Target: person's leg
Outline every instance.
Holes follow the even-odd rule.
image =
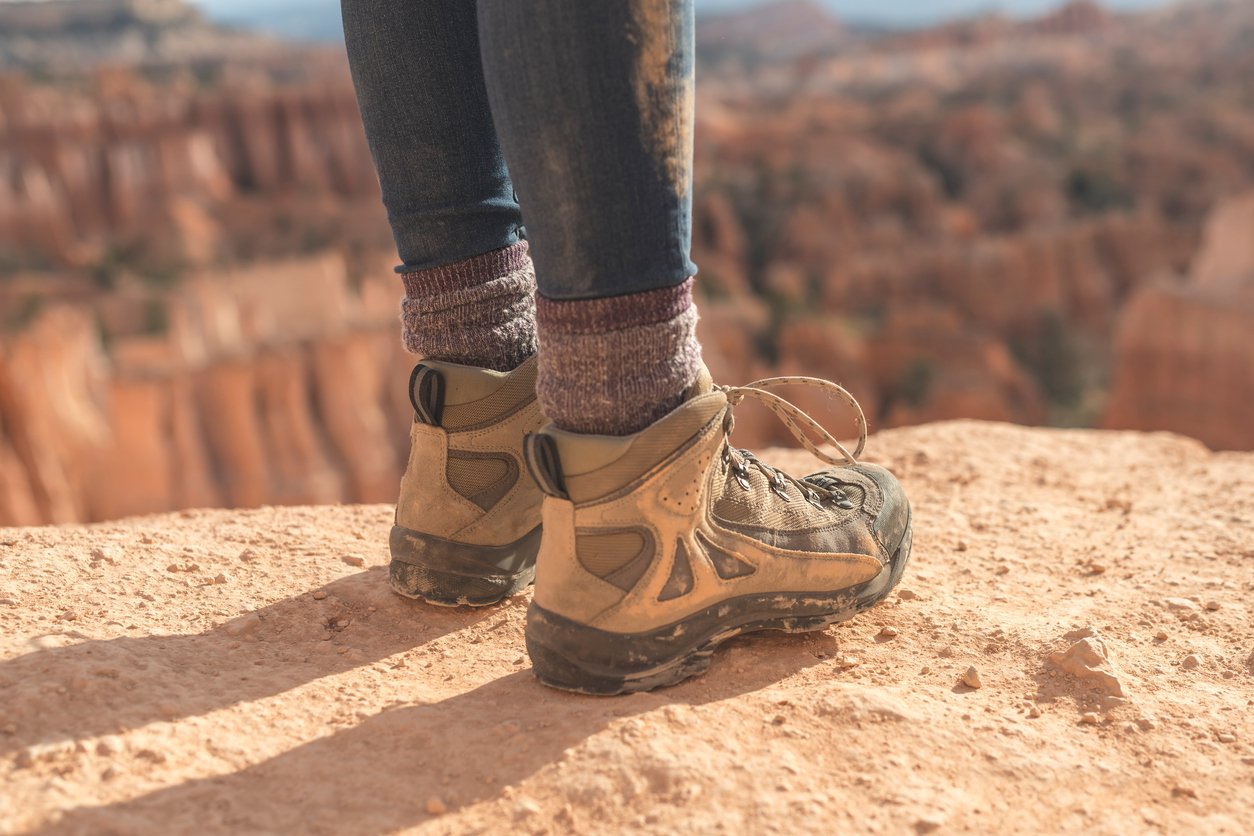
[[[619,3],[590,3],[585,0],[479,0],[479,22],[487,87],[495,121],[523,207],[539,280],[538,319],[540,347],[539,396],[545,415],[563,430],[619,435],[637,432],[675,408],[696,379],[701,365],[691,278],[697,270],[690,260],[694,73],[692,0],[635,0]]]
[[[512,370],[534,353],[534,273],[526,244],[520,237],[522,220],[491,117],[480,57],[475,4],[466,0],[342,0],[347,50],[361,113],[399,255],[406,296],[402,304],[404,338],[408,349],[427,358],[500,370]]]
[[[491,119],[480,58],[475,4],[470,0],[342,0],[346,40],[362,117],[402,264],[399,268],[406,292],[401,313],[406,347],[422,357],[409,382],[414,412],[411,453],[401,485],[391,540],[390,583],[399,594],[440,604],[488,605],[524,588],[531,580],[539,537],[539,491],[523,471],[522,439],[543,422],[535,394],[535,280],[527,243],[520,239],[521,218]]]
[[[821,443],[836,441],[812,420],[768,390],[781,381],[762,381],[741,389],[713,386],[701,363],[694,331],[689,248],[693,86],[692,0],[629,0],[606,4],[581,0],[480,0],[480,29],[492,112],[523,203],[538,270],[539,396],[551,424],[525,442],[527,468],[546,495],[534,598],[528,610],[526,637],[534,674],[545,684],[587,693],[613,694],[675,683],[704,669],[715,646],[740,632],[769,629],[797,632],[823,628],[883,599],[901,577],[910,549],[910,509],[899,484],[886,470],[822,452]],[[730,445],[732,411],[749,397],[767,403],[821,458],[837,467],[799,480]],[[832,395],[848,396],[834,384],[810,381]]]

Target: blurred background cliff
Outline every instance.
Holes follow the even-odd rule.
[[[959,416],[1051,425],[1181,431],[1219,449],[1254,449],[1254,2],[1205,0],[1179,3],[1007,2],[1005,12],[975,14],[965,2],[702,2],[698,34],[699,61],[695,254],[707,360],[718,379],[741,383],[773,372],[814,374],[844,382],[864,403],[874,429]],[[0,3],[0,525],[84,521],[196,506],[393,500],[408,443],[407,357],[399,346],[394,256],[347,74],[334,0],[214,1],[199,9],[178,0],[52,0]],[[771,420],[744,410],[737,420],[740,444],[787,443]]]

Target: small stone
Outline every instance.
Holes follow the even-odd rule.
[[[888,638],[896,637],[899,633],[898,629],[892,626],[883,626],[879,632],[879,635]]]
[[[1104,565],[1095,563],[1090,563],[1087,568],[1090,575],[1102,575],[1108,570]]]
[[[916,600],[920,598],[919,594],[908,588],[903,588],[898,590],[897,597],[902,600]]]
[[[181,567],[176,564],[169,564],[166,568],[167,572],[176,573],[181,571]]]
[[[425,806],[426,812],[431,815],[442,815],[447,812],[447,806],[443,800],[436,796],[432,796],[427,799]]]
[[[1114,697],[1127,697],[1116,669],[1110,659],[1104,642],[1095,633],[1077,641],[1065,652],[1052,652],[1046,659],[1057,670],[1085,681],[1097,688],[1101,692]]]
[[[1000,565],[993,571],[997,575],[1004,575],[1008,574],[1010,570],[1008,566],[1004,565]]]
[[[1221,609],[1221,605],[1218,601],[1214,600],[1208,600],[1204,606],[1205,610],[1213,612]]]
[[[541,813],[542,809],[538,803],[531,799],[523,797],[516,802],[516,808],[519,813],[525,815],[537,815]]]
[[[1154,635],[1154,639],[1161,642],[1165,641],[1169,638],[1169,634],[1163,630],[1158,630]]]
[[[1198,604],[1190,599],[1175,597],[1165,598],[1164,602],[1170,610],[1181,612],[1195,612],[1199,610]]]
[[[937,815],[925,815],[915,821],[914,828],[917,833],[923,834],[930,833],[940,828],[944,825],[945,821],[944,817]]]
[[[1196,791],[1189,787],[1175,786],[1171,791],[1173,797],[1185,797],[1193,799],[1197,798]]]
[[[1228,744],[1236,742],[1236,736],[1229,732],[1220,732],[1216,734],[1219,742]]]
[[[241,636],[252,632],[261,626],[261,617],[255,613],[248,613],[224,624],[222,629],[228,636]]]
[[[861,663],[858,657],[851,655],[841,655],[837,660],[838,667],[845,669],[849,669],[857,666]]]
[[[1039,707],[1034,705],[1029,707],[1027,714],[1028,718],[1039,718],[1042,714],[1042,713]]]
[[[979,673],[975,667],[971,665],[961,677],[962,684],[973,689],[978,689],[982,687],[982,682]]]
[[[958,552],[964,552],[968,550],[968,544],[964,541],[959,540],[955,547]]]
[[[323,600],[328,597],[328,593],[323,590],[317,590],[312,593],[312,597],[316,600]]]
[[[1079,722],[1083,725],[1096,725],[1100,724],[1101,720],[1100,716],[1094,712],[1085,712],[1080,717]]]
[[[341,558],[342,562],[350,566],[357,567],[361,567],[365,565],[365,559],[356,555],[343,555]]]
[[[1186,670],[1192,670],[1198,668],[1201,664],[1201,658],[1196,654],[1190,654],[1181,661],[1181,667]]]
[[[73,610],[65,610],[58,616],[59,620],[68,621],[76,621],[79,615]]]
[[[771,721],[772,725],[783,725],[786,721],[785,715],[778,714],[773,717]]]
[[[224,573],[218,573],[214,579],[214,583],[218,585],[226,584],[228,579]]]

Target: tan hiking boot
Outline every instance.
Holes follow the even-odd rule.
[[[537,585],[526,625],[526,641],[536,675],[545,684],[582,693],[617,694],[673,684],[707,669],[714,647],[730,637],[754,630],[811,631],[848,618],[882,600],[899,581],[911,550],[910,507],[897,480],[881,467],[855,463],[866,439],[865,423],[858,409],[861,443],[852,455],[798,408],[765,390],[788,382],[818,386],[856,403],[840,386],[809,378],[776,378],[737,388],[708,386],[704,390],[640,434],[622,438],[577,435],[550,428],[526,440],[527,464],[545,493]],[[765,401],[815,455],[838,466],[799,480],[787,476],[728,444],[732,407],[747,397]],[[821,451],[820,443],[834,444],[844,461]]]
[[[391,540],[390,584],[401,595],[447,606],[493,604],[524,589],[533,580],[535,559],[540,543],[541,492],[523,470],[522,443],[525,435],[538,429],[544,421],[535,394],[537,363],[534,357],[512,372],[506,373],[426,360],[414,368],[409,391],[415,411],[410,458],[402,481]]]

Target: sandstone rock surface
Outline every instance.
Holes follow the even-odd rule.
[[[386,589],[388,506],[196,511],[87,526],[0,529],[0,831],[49,833],[432,832],[769,832],[914,832],[1246,832],[1254,804],[1251,603],[1254,599],[1254,454],[1210,453],[1197,442],[1167,435],[1031,430],[996,424],[957,422],[884,432],[871,440],[876,459],[899,471],[915,505],[916,541],[904,594],[840,627],[808,635],[737,638],[716,655],[710,673],[673,689],[616,700],[578,697],[545,690],[529,673],[522,633],[527,596],[482,611],[436,609],[400,599]],[[1067,636],[1091,640],[1092,626],[1133,686],[1115,702],[1046,662]],[[811,466],[804,453],[775,451],[763,458],[798,473]],[[1166,599],[1216,601],[1182,622]],[[979,690],[956,684],[972,666],[982,677]]]

